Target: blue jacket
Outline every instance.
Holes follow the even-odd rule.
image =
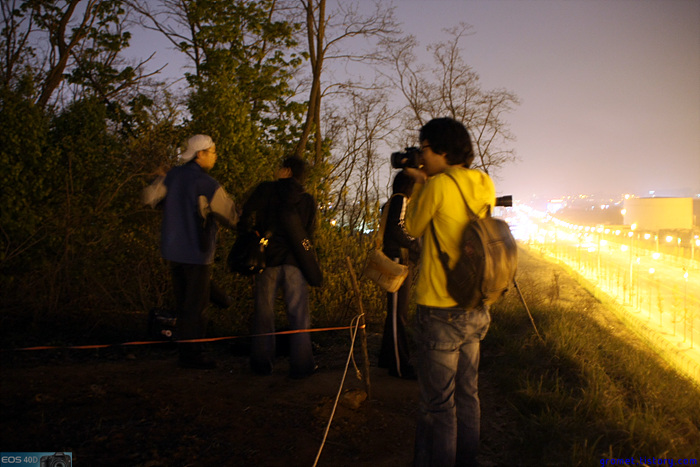
[[[164,259],[175,262],[190,264],[213,264],[217,229],[217,221],[230,228],[234,227],[238,220],[234,204],[217,181],[209,175],[194,160],[183,165],[172,168],[165,177],[158,180],[144,192],[144,201],[153,206],[160,204],[163,208],[163,216],[161,234],[161,252]]]

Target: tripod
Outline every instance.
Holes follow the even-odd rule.
[[[536,334],[540,341],[544,344],[544,341],[539,332],[534,321],[533,317],[525,300],[518,284],[514,277],[513,282],[521,300],[527,312]]]

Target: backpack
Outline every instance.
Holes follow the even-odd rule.
[[[227,257],[227,263],[231,271],[244,275],[253,275],[261,273],[266,268],[266,261],[265,252],[271,236],[273,232],[267,231],[263,236],[256,230],[248,230],[239,233]]]
[[[489,205],[486,217],[480,218],[471,210],[456,180],[451,175],[447,174],[455,182],[462,197],[470,220],[463,231],[458,261],[453,268],[449,268],[449,255],[441,250],[434,226],[431,220],[431,229],[440,260],[445,270],[447,278],[447,291],[461,308],[471,309],[483,303],[489,305],[497,301],[514,281],[515,272],[517,267],[517,245],[507,223],[501,219],[491,217],[491,210]]]

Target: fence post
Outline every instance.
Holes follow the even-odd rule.
[[[360,316],[360,322],[359,322],[361,337],[362,348],[364,363],[364,377],[367,396],[367,400],[369,401],[371,397],[370,366],[368,351],[366,331],[365,321],[365,317],[360,290],[351,260],[348,255],[346,259],[351,278],[354,291],[357,299]]]

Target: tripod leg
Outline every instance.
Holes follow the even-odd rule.
[[[526,303],[522,293],[517,282],[514,277],[513,281],[515,286],[515,287],[524,306],[527,312],[536,334],[541,342],[544,344],[544,341],[539,332],[537,328],[532,315]]]

